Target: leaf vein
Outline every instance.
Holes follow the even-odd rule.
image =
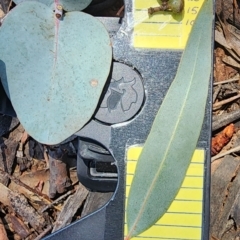
[[[185,107],[185,104],[188,98],[189,93],[193,82],[193,77],[195,72],[197,59],[197,54],[199,50],[200,40],[202,36],[202,31],[199,35],[197,47],[196,47],[198,50],[196,54],[196,58],[195,58],[193,70],[191,74],[191,80],[188,86],[187,92],[183,101],[179,116],[180,116],[177,120],[177,121],[174,127],[173,133],[171,137],[168,145],[166,149],[162,160],[158,170],[157,171],[149,188],[146,194],[142,204],[140,208],[139,214],[137,215],[136,219],[131,228],[128,234],[127,239],[132,236],[132,234],[138,223],[144,211],[144,209],[151,194],[155,186],[156,182],[156,181],[162,170],[167,157],[168,152],[171,147],[173,140],[175,137],[176,131],[179,124],[181,120],[183,115],[183,111]],[[178,75],[178,71],[176,76],[177,77]]]

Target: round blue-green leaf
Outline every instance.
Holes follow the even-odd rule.
[[[93,0],[14,0],[15,4],[18,4],[25,1],[37,1],[46,4],[48,6],[55,6],[53,5],[58,4],[62,5],[63,9],[66,11],[80,11],[86,8],[92,1]]]
[[[77,131],[87,123],[90,119],[95,110],[110,70],[112,55],[112,51],[109,36],[107,31],[100,21],[90,15],[80,12],[74,12],[66,13],[62,21],[56,19],[51,9],[45,5],[37,2],[30,1],[26,1],[13,9],[8,15],[0,29],[0,76],[6,92],[10,98],[19,119],[28,133],[38,141],[47,144],[57,144],[64,140]]]
[[[51,6],[54,2],[54,0],[14,0],[14,3],[17,4],[27,1],[35,1],[40,2],[49,6]]]

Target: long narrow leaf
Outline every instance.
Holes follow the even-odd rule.
[[[205,0],[191,32],[186,48],[184,52],[175,78],[167,93],[153,124],[137,164],[136,171],[132,184],[127,204],[127,218],[128,232],[127,239],[140,234],[154,224],[167,210],[178,192],[184,178],[192,156],[197,144],[203,122],[208,91],[209,82],[212,65],[212,35],[213,5],[212,0]]]

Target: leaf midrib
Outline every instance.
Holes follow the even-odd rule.
[[[127,236],[127,238],[130,238],[140,219],[143,213],[148,200],[155,186],[157,181],[156,181],[159,175],[162,170],[164,164],[166,160],[166,157],[168,152],[171,147],[173,141],[171,141],[175,138],[176,130],[181,120],[183,111],[185,107],[185,104],[188,98],[191,87],[193,83],[193,76],[195,72],[195,70],[193,70],[191,76],[191,80],[187,92],[186,96],[183,102],[184,103],[181,108],[179,117],[174,128],[174,130],[167,147],[165,153],[158,170],[155,175],[148,191],[147,192],[142,205],[141,206],[140,210],[132,227]],[[199,50],[200,40],[202,37],[202,31],[200,35],[199,33],[199,37],[197,46],[198,52],[197,50],[196,57],[197,55]],[[195,66],[196,68],[197,56],[195,59],[194,65],[194,69],[196,69]],[[176,75],[177,77],[179,76],[177,75]]]

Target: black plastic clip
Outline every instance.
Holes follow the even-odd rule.
[[[111,192],[115,191],[117,183],[118,177],[117,168],[115,164],[115,160],[108,150],[99,144],[90,140],[79,139],[77,162],[77,168],[79,181],[86,187],[94,191],[107,192]]]

